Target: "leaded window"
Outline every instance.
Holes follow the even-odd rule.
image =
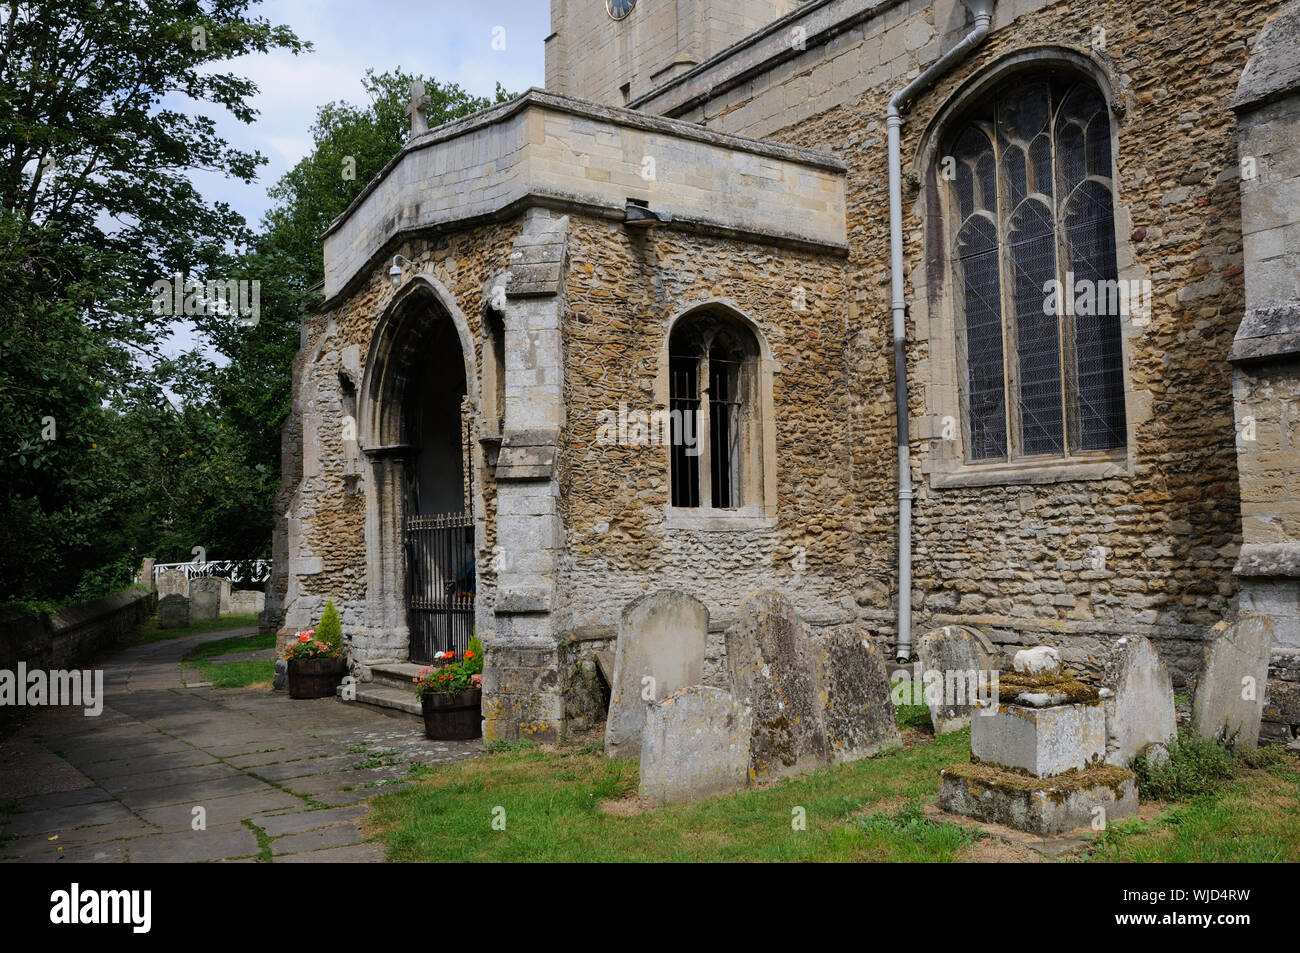
[[[944,157],[953,240],[951,256],[966,459],[971,463],[1048,456],[1063,457],[1121,447],[1125,441],[1121,332],[1115,237],[1110,127],[1106,102],[1093,83],[1044,75],[1016,79],[1004,85],[965,118],[950,139]],[[1086,314],[1072,306],[1074,290],[1089,284],[1099,290]]]
[[[757,464],[753,435],[756,424],[755,380],[757,347],[750,331],[720,315],[707,312],[686,317],[675,326],[669,344],[669,403],[671,430],[670,468],[672,506],[690,508],[737,509],[752,501],[745,499],[745,466]]]

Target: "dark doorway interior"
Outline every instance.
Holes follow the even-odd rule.
[[[475,588],[474,541],[470,482],[469,427],[466,380],[460,342],[450,319],[431,322],[418,348],[413,350],[407,376],[407,431],[413,448],[408,469],[405,508],[405,549],[410,661],[430,663],[436,654],[449,650],[463,654],[472,635]]]

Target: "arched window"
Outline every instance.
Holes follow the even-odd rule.
[[[752,332],[740,322],[720,311],[706,310],[689,315],[676,323],[669,340],[669,390],[671,502],[674,507],[691,508],[736,509],[762,502],[761,425],[759,409],[758,346]]]
[[[1055,73],[1010,79],[963,116],[942,150],[947,196],[960,391],[967,461],[976,462],[1050,456],[1064,457],[1123,447],[1126,438],[1120,317],[1132,298],[1118,280],[1113,203],[1111,137],[1107,104],[1093,82]]]

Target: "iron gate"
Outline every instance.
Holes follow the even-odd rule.
[[[473,516],[466,514],[407,517],[405,531],[407,599],[410,661],[428,664],[438,652],[451,650],[459,655],[466,651],[474,630],[475,565]]]

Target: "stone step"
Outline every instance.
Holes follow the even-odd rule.
[[[413,692],[373,683],[359,683],[356,690],[354,703],[362,704],[406,712],[418,716],[422,716],[421,702]]]
[[[415,687],[413,680],[424,666],[407,662],[378,663],[371,666],[373,682],[368,684],[386,687],[408,692],[414,695]]]

